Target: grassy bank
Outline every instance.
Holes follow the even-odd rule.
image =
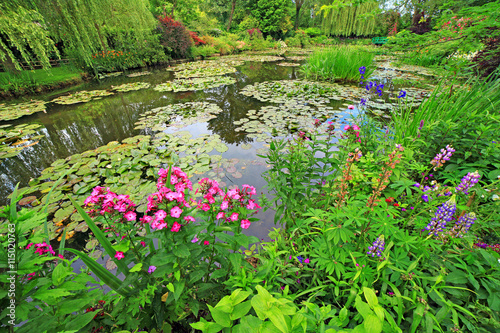
[[[41,69],[26,71],[21,71],[20,73],[16,74],[5,72],[0,72],[0,98],[5,98],[19,96],[31,93],[38,93],[63,87],[67,85],[82,81],[82,72],[71,66],[67,66],[56,67],[45,70]]]

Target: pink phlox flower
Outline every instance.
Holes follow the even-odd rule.
[[[207,201],[211,204],[215,203],[215,200],[213,196],[209,193],[207,193],[207,194],[203,196]]]
[[[344,125],[344,130],[347,131],[351,128],[350,125],[346,125],[345,127]]]
[[[165,199],[169,200],[167,201],[172,201],[177,199],[178,197],[178,193],[176,192],[169,192],[164,195]]]
[[[180,207],[176,206],[172,208],[170,212],[170,215],[175,218],[179,218],[182,212],[182,209]]]
[[[178,183],[178,177],[174,175],[171,175],[171,184],[174,185]]]
[[[124,253],[120,251],[117,251],[115,255],[115,258],[118,260],[120,260],[124,258]]]
[[[360,129],[355,123],[352,127],[355,131],[359,131]]]
[[[204,245],[208,245],[211,243],[209,241],[205,240],[204,243]]]
[[[241,222],[241,227],[244,229],[248,229],[250,227],[251,223],[248,219],[242,219]]]
[[[167,177],[168,175],[168,169],[166,169],[160,168],[159,172],[158,173],[159,176],[163,178]]]
[[[232,213],[230,217],[230,220],[233,221],[237,221],[239,216],[239,214],[237,213]]]
[[[157,220],[163,220],[167,217],[167,213],[163,210],[159,210],[155,212],[156,221]]]
[[[171,229],[172,232],[178,232],[180,230],[181,226],[182,225],[177,222],[174,222],[174,223]]]
[[[221,206],[221,210],[226,210],[228,208],[229,204],[229,202],[225,200],[223,202],[222,200]]]
[[[185,221],[189,223],[191,222],[195,222],[195,218],[193,216],[187,215],[189,216],[185,216],[184,219]]]
[[[219,212],[216,217],[216,219],[219,219],[227,217],[225,216],[225,212]]]
[[[153,217],[152,216],[144,215],[141,219],[140,217],[140,221],[143,223],[151,223],[153,221]]]
[[[210,209],[210,205],[206,203],[203,203],[201,209],[204,211],[209,211]]]

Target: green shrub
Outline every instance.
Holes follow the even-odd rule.
[[[367,67],[366,78],[371,74],[372,68],[373,54],[358,48],[343,46],[341,47],[330,48],[314,52],[308,59],[307,64],[302,68],[306,77],[324,80],[335,81],[333,80],[350,81],[355,82],[360,81],[361,77],[358,69],[363,66]]]
[[[195,57],[202,56],[200,57],[205,58],[213,54],[217,53],[216,49],[211,45],[203,45],[201,46],[193,47],[191,51],[192,56]]]
[[[320,29],[316,27],[310,27],[306,29],[305,32],[309,37],[315,37],[321,35],[321,29]]]

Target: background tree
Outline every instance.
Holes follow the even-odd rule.
[[[58,57],[59,54],[54,42],[49,36],[49,32],[43,17],[38,11],[21,1],[5,1],[0,4],[0,63],[6,71],[15,72],[21,70],[20,61],[24,61],[28,66],[32,66],[35,61],[39,62],[45,67],[50,67],[49,61],[51,57]]]
[[[267,35],[271,35],[276,38],[280,38],[291,28],[289,10],[291,8],[291,4],[289,0],[257,0],[251,12],[253,17],[254,17],[259,21],[262,32]]]
[[[365,36],[372,35],[375,30],[375,14],[378,10],[378,3],[373,1],[367,2],[355,3],[348,1],[335,1],[334,3],[320,7],[323,14],[322,29],[325,34],[340,36]]]

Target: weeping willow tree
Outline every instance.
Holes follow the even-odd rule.
[[[378,8],[378,2],[367,2],[355,3],[347,1],[336,0],[330,5],[321,6],[321,11],[323,14],[322,27],[322,31],[326,34],[338,36],[363,36],[372,35],[375,30],[375,13]]]
[[[110,38],[130,48],[142,49],[144,43],[151,39],[151,34],[156,25],[156,21],[149,9],[149,0],[1,0],[0,11],[0,60],[5,67],[14,67],[19,68],[19,59],[30,63],[37,59],[47,66],[51,55],[58,55],[54,43],[61,43],[66,53],[83,65],[92,67],[92,55],[100,51],[104,51],[109,47],[108,43]]]
[[[148,39],[152,31],[156,25],[156,21],[149,9],[149,0],[30,0],[36,2],[38,9],[49,24],[50,33],[55,40],[63,42],[64,47],[70,51],[72,56],[78,58],[87,65],[91,65],[92,54],[101,51],[105,51],[108,47],[108,35],[113,35],[114,39],[120,40],[126,36],[130,43],[140,43]]]
[[[6,71],[15,72],[21,70],[21,62],[24,62],[32,68],[35,61],[39,62],[45,67],[50,67],[49,61],[51,57],[58,57],[59,53],[52,39],[50,38],[48,30],[42,15],[28,3],[24,4],[5,1],[0,4],[0,63]]]

